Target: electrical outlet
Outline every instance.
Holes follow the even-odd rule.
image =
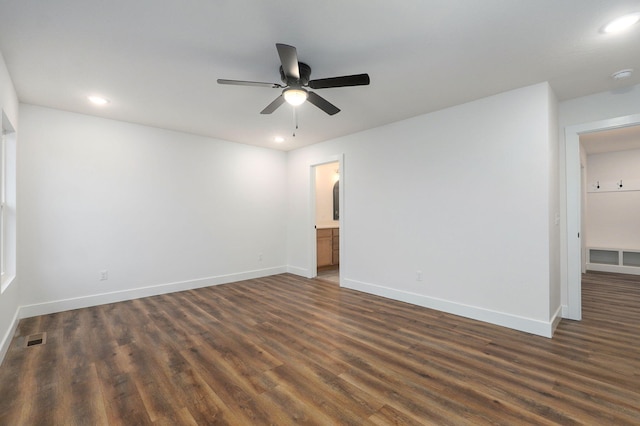
[[[101,281],[108,280],[108,270],[103,270],[99,271],[99,278]]]
[[[416,281],[422,281],[422,271],[418,270],[417,272],[416,270]]]

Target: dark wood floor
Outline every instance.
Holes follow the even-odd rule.
[[[506,424],[574,424],[607,425],[640,424],[640,277],[589,272],[583,279],[583,322],[562,321],[553,339],[543,338],[349,290],[325,282],[284,275],[60,313],[22,320],[0,371],[0,425],[59,425],[232,424],[236,425],[289,424],[345,425]],[[25,337],[40,332],[48,333],[45,345],[25,347]]]

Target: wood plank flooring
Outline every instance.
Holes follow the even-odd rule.
[[[22,320],[0,370],[0,425],[264,425],[271,424],[358,425],[571,424],[608,425],[640,424],[640,277],[590,272],[583,277],[583,322],[563,320],[551,340],[345,289],[323,281],[305,279],[288,274],[37,317]],[[46,345],[25,347],[26,337],[39,332],[47,332]]]

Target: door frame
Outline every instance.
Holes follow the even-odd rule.
[[[576,320],[582,319],[581,289],[582,257],[582,227],[581,214],[582,192],[580,152],[580,135],[600,131],[632,126],[640,125],[640,114],[635,114],[602,120],[565,127],[565,171],[566,177],[565,181],[566,209],[566,253],[567,309],[562,316],[566,318]]]
[[[308,251],[309,255],[309,274],[308,278],[315,278],[317,275],[317,258],[316,235],[316,167],[330,163],[338,163],[338,168],[340,177],[339,194],[339,203],[340,209],[339,220],[340,234],[339,245],[340,257],[339,280],[341,286],[343,274],[343,266],[345,262],[344,247],[345,235],[344,228],[346,207],[345,209],[345,195],[344,153],[325,157],[321,160],[313,162],[309,165],[310,198],[309,201],[309,233],[308,235],[309,247]]]

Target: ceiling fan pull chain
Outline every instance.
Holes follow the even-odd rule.
[[[294,128],[293,137],[297,136],[296,135],[296,130],[299,128],[298,123],[297,108],[295,107],[293,107],[293,112]]]

